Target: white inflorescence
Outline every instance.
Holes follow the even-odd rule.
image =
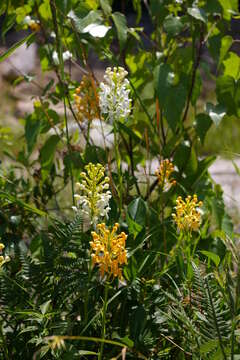
[[[130,114],[131,104],[131,100],[129,97],[130,88],[129,90],[129,82],[126,78],[128,72],[124,68],[120,67],[114,67],[113,70],[109,67],[105,71],[104,79],[105,83],[101,82],[100,84],[99,103],[102,114],[107,114],[108,118],[111,123],[115,120],[126,118]]]
[[[109,178],[104,176],[104,167],[100,164],[95,165],[90,162],[85,168],[87,172],[82,172],[81,175],[82,179],[81,183],[77,183],[77,189],[81,191],[81,194],[76,194],[75,197],[77,205],[74,209],[75,210],[81,209],[82,213],[88,217],[92,224],[97,224],[101,218],[103,218],[108,215],[109,210],[110,212],[109,202],[111,198],[111,192],[107,189],[109,189]]]

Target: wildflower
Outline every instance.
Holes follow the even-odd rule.
[[[126,243],[127,235],[123,232],[117,235],[116,233],[119,227],[119,223],[115,223],[111,231],[107,229],[105,224],[103,223],[97,225],[98,232],[92,232],[93,241],[90,242],[92,253],[91,257],[94,265],[97,264],[100,270],[100,274],[102,278],[106,275],[108,279],[113,276],[114,277],[122,278],[122,270],[121,266],[127,263],[127,253],[125,247]]]
[[[0,243],[0,269],[3,265],[3,264],[10,261],[10,257],[7,255],[4,257],[2,254],[2,252],[5,247],[6,246],[2,243]]]
[[[129,90],[129,81],[125,78],[128,72],[121,67],[114,67],[113,70],[109,67],[105,70],[104,80],[105,78],[105,83],[101,82],[100,85],[99,102],[102,115],[103,114],[107,114],[110,122],[113,123],[112,121],[126,118],[130,113],[131,104],[131,100],[129,97],[130,88]]]
[[[81,175],[82,179],[81,183],[77,183],[77,188],[81,191],[81,195],[77,194],[76,193],[75,197],[77,201],[77,207],[73,209],[75,210],[79,207],[81,207],[83,214],[87,215],[90,219],[92,224],[96,224],[99,220],[100,217],[106,217],[110,209],[109,205],[109,201],[111,197],[111,192],[107,189],[109,189],[109,178],[104,176],[104,172],[105,168],[100,164],[94,164],[90,163],[85,166],[86,172],[82,172]]]
[[[75,90],[74,98],[77,110],[77,114],[78,118],[81,122],[85,120],[91,121],[95,118],[99,118],[99,101],[94,81],[90,78],[86,76],[83,76],[82,80],[79,87]]]
[[[174,166],[172,162],[171,162],[167,159],[161,161],[160,166],[155,172],[155,174],[158,178],[158,183],[160,187],[163,192],[168,191],[172,186],[176,184],[176,180],[175,180],[171,178],[172,173],[174,170]]]
[[[184,231],[189,232],[196,231],[199,229],[201,222],[201,213],[199,209],[202,205],[201,201],[198,202],[198,199],[196,194],[192,197],[189,195],[185,200],[185,201],[179,196],[176,201],[176,214],[172,214],[172,216],[177,226],[179,231]]]
[[[23,23],[27,25],[32,31],[36,31],[36,32],[40,30],[40,24],[38,20],[35,20],[30,17],[31,16],[26,16],[24,19]]]

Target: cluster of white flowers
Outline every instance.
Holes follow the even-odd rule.
[[[130,114],[131,106],[131,100],[129,97],[130,88],[129,90],[129,82],[126,78],[128,72],[124,68],[120,67],[114,67],[113,70],[109,67],[108,67],[105,72],[104,78],[105,82],[100,82],[99,102],[101,113],[108,115],[108,119],[112,124],[114,120],[125,118]]]
[[[80,208],[83,214],[85,214],[91,222],[91,223],[95,225],[99,222],[100,218],[107,216],[109,211],[110,211],[109,202],[111,198],[111,192],[107,189],[109,189],[109,178],[104,176],[104,172],[105,168],[100,164],[96,164],[89,163],[86,167],[85,165],[86,172],[82,172],[81,175],[82,181],[76,184],[77,190],[81,190],[81,194],[75,194],[76,204],[77,206],[72,208],[76,211]]]

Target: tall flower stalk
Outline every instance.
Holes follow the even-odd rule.
[[[126,243],[127,235],[123,232],[117,235],[117,231],[119,227],[119,223],[115,223],[111,231],[107,229],[104,223],[97,225],[97,231],[92,231],[92,240],[90,243],[92,255],[91,256],[94,267],[96,264],[99,268],[101,278],[105,280],[104,299],[103,307],[102,324],[102,331],[101,336],[104,341],[106,332],[106,317],[108,301],[108,296],[110,281],[115,278],[122,279],[122,266],[127,264],[127,258]],[[98,356],[98,360],[102,360],[103,356],[104,342],[102,342],[100,347],[100,351]]]
[[[104,81],[100,83],[99,104],[102,116],[113,125],[114,135],[115,153],[115,157],[117,168],[119,183],[118,198],[119,196],[119,208],[121,212],[122,206],[123,180],[121,166],[121,159],[119,150],[117,144],[118,140],[117,135],[118,131],[117,124],[118,121],[124,121],[129,115],[131,111],[131,99],[129,96],[130,91],[129,82],[126,77],[128,73],[124,68],[120,67],[115,67],[112,69],[109,67],[105,70]]]
[[[86,171],[81,173],[81,182],[76,183],[76,191],[80,190],[80,194],[75,194],[76,206],[72,208],[76,211],[81,210],[83,214],[87,216],[87,217],[94,226],[98,223],[101,218],[107,217],[108,213],[110,210],[109,201],[111,198],[111,192],[107,189],[109,189],[109,178],[104,175],[105,168],[100,164],[94,164],[90,163],[84,167]]]

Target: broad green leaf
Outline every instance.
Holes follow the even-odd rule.
[[[229,35],[224,36],[221,40],[221,44],[219,60],[219,64],[221,64],[229,50],[233,42],[233,40],[231,36]]]
[[[240,59],[238,55],[232,52],[230,52],[229,51],[228,56],[223,62],[224,68],[224,75],[233,77],[235,80],[239,79],[240,71]]]
[[[238,0],[219,0],[220,5],[221,4],[223,11],[223,18],[227,20],[231,20],[233,14],[236,13],[237,15],[238,11]]]
[[[218,266],[220,262],[220,257],[216,254],[215,253],[203,250],[199,252],[203,253],[202,254],[208,257],[208,259],[212,260],[217,267],[218,267]]]
[[[212,120],[215,125],[218,126],[223,118],[226,114],[225,108],[221,105],[220,104],[214,105],[210,103],[207,103],[206,106],[206,110],[209,116]]]
[[[40,5],[38,10],[40,15],[41,15],[42,18],[46,21],[52,20],[52,15],[50,5],[50,1],[48,0],[43,0],[42,2],[41,0],[41,5]]]
[[[216,82],[216,89],[217,99],[219,103],[223,106],[225,106],[227,111],[228,115],[232,115],[236,113],[235,108],[235,100],[236,84],[234,78],[230,76],[222,76],[218,78]]]
[[[47,301],[40,305],[40,309],[42,314],[45,315],[48,311],[49,307],[50,309],[50,305],[52,301],[51,299]]]
[[[108,16],[112,15],[111,14],[112,9],[110,4],[109,1],[110,0],[100,0],[100,4],[102,9],[103,9],[104,14],[106,14]]]
[[[4,53],[0,55],[0,62],[4,61],[6,59],[19,47],[25,43],[28,42],[32,41],[35,36],[35,34],[33,33],[29,35],[28,36],[21,40],[16,43],[11,47]]]
[[[128,214],[132,220],[138,224],[143,225],[145,225],[146,221],[146,205],[142,198],[139,197],[131,202],[128,207]]]
[[[77,9],[74,11],[70,11],[68,15],[68,16],[74,23],[77,30],[77,31],[81,32],[89,26],[89,25],[94,24],[101,24],[102,20],[102,11],[92,10],[85,16],[83,18],[81,12],[78,12]]]
[[[192,17],[205,23],[207,22],[207,16],[204,10],[200,8],[196,7],[191,7],[193,8],[188,8],[187,10],[188,14],[192,16]]]
[[[56,147],[58,143],[60,140],[59,136],[55,135],[52,135],[51,137],[47,139],[40,152],[41,168],[45,170],[50,170],[50,169],[52,165],[55,153]]]
[[[182,143],[177,146],[174,156],[174,162],[180,171],[186,166],[189,160],[191,153],[191,145],[189,141],[188,140],[181,142]]]
[[[168,123],[172,129],[174,131],[178,122],[181,118],[181,115],[185,105],[187,94],[186,80],[183,76],[179,78],[179,75],[174,73],[171,68],[168,64],[160,64],[155,70],[154,74],[155,86],[160,106],[163,110]]]
[[[183,25],[181,21],[181,18],[177,16],[169,15],[165,20],[163,24],[164,30],[171,36],[175,36],[179,34],[183,28]]]
[[[195,124],[197,135],[198,135],[200,139],[202,144],[204,143],[204,140],[207,133],[212,124],[212,120],[209,115],[202,113],[201,113],[196,116],[196,126]]]
[[[26,118],[25,129],[25,136],[27,143],[27,145],[28,153],[31,154],[35,144],[36,144],[37,138],[40,131],[41,125],[41,121],[33,114],[31,115],[30,115]]]
[[[122,14],[120,12],[116,12],[112,14],[112,18],[117,30],[117,34],[121,50],[123,49],[126,43],[127,39],[127,26],[126,17]]]

